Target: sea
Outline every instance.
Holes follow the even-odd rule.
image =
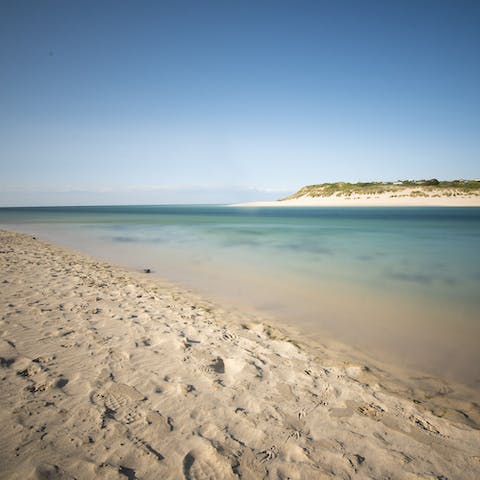
[[[289,326],[309,340],[321,342],[330,339],[380,361],[426,376],[430,375],[462,383],[480,390],[480,207],[235,207],[223,205],[162,205],[158,206],[108,206],[0,208],[0,228],[31,234],[43,239],[81,251],[140,272],[148,268],[156,275],[202,294],[212,300],[244,308]]]

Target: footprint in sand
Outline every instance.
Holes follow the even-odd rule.
[[[222,338],[224,341],[228,341],[233,342],[238,339],[238,335],[237,335],[233,332],[231,332],[225,329],[222,333]]]
[[[302,434],[300,430],[292,430],[287,436],[286,441],[287,441],[291,439],[295,440],[299,440],[301,438]]]
[[[439,430],[438,430],[429,422],[425,419],[421,419],[413,415],[409,415],[409,420],[415,424],[418,427],[426,431],[427,432],[436,434],[440,434]]]
[[[17,376],[23,377],[27,380],[29,384],[26,388],[29,392],[34,393],[45,391],[51,388],[55,383],[49,374],[49,369],[44,366],[56,357],[42,358],[38,358],[33,360],[25,369],[17,371]]]
[[[46,464],[42,464],[36,468],[35,474],[35,478],[39,480],[60,479],[66,478],[70,478],[58,465]]]
[[[202,367],[202,370],[209,374],[215,373],[218,374],[224,374],[225,372],[225,364],[222,358],[218,357],[212,361],[212,363],[205,367]]]
[[[382,416],[385,411],[383,408],[378,405],[371,403],[370,404],[362,406],[357,409],[359,413],[368,417],[375,419],[377,419]]]
[[[260,452],[261,459],[261,463],[266,463],[264,462],[270,461],[274,459],[278,456],[278,449],[276,445],[272,445],[271,447],[265,450]]]
[[[241,454],[238,459],[238,464],[235,468],[236,473],[239,474],[240,478],[252,479],[261,478],[265,478],[265,470],[264,466],[260,460],[258,459],[253,451],[247,448]]]
[[[221,456],[211,447],[210,448],[204,447],[206,448],[192,450],[183,458],[183,468],[184,478],[187,480],[230,480],[235,478],[230,464],[225,458]]]
[[[155,432],[154,438],[161,439],[172,430],[173,420],[168,420],[158,412],[151,410],[145,405],[146,398],[136,389],[126,384],[116,383],[112,383],[108,388],[102,391],[92,394],[91,399],[92,403],[98,405],[104,409],[102,420],[101,428],[106,428],[108,420],[113,420],[123,424],[127,429],[127,437],[133,444],[142,449],[149,455],[153,455],[158,461],[164,460],[164,457],[157,448],[154,448],[148,438],[152,436],[152,428]]]
[[[223,360],[221,357],[217,357],[211,365],[210,363],[210,367],[212,368],[215,373],[220,374],[224,374],[225,372],[225,365]]]
[[[104,392],[97,392],[91,395],[92,403],[106,407],[106,417],[113,418],[118,421],[125,424],[129,424],[141,418],[142,414],[139,412],[138,405],[145,397],[134,388],[128,385],[114,383]]]
[[[303,419],[307,416],[307,412],[308,413],[306,408],[303,408],[298,412],[297,417],[298,415],[298,419]]]

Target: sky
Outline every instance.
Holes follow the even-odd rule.
[[[480,1],[451,0],[309,1],[297,0],[92,1],[0,0],[0,205],[176,203],[221,203],[278,198],[308,184],[338,181],[480,178]]]

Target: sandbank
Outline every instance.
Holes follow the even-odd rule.
[[[425,196],[418,196],[412,195],[413,190],[406,190],[399,192],[388,192],[366,195],[362,194],[342,195],[320,196],[316,197],[308,196],[303,196],[299,198],[284,200],[240,203],[231,205],[238,207],[322,207],[344,207],[353,206],[364,207],[368,206],[377,207],[383,207],[387,206],[400,207],[436,206],[443,207],[480,207],[480,195],[446,195],[442,196],[425,194]]]
[[[1,405],[0,470],[4,479],[50,478],[105,479],[321,479],[325,478],[472,479],[480,478],[480,407],[475,399],[458,398],[454,387],[434,378],[421,378],[421,388],[413,388],[369,365],[354,362],[324,348],[305,345],[258,318],[214,304],[186,290],[144,273],[128,271],[88,256],[17,233],[0,231],[0,317]]]

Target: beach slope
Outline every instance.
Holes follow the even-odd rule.
[[[123,479],[321,479],[325,478],[480,479],[480,409],[474,401],[453,402],[450,390],[432,380],[430,392],[414,391],[391,379],[387,382],[366,366],[340,360],[325,349],[304,346],[250,315],[222,308],[150,275],[127,271],[22,234],[0,231],[0,337],[1,409],[0,468],[2,479],[78,478]]]

